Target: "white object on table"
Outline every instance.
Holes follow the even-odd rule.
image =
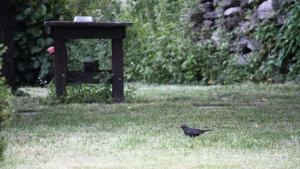
[[[89,16],[75,16],[74,18],[74,22],[93,22],[93,17]]]

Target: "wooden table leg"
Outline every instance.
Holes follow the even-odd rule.
[[[66,40],[62,39],[56,40],[58,39],[54,40],[55,52],[55,71],[56,89],[56,93],[58,97],[62,96],[62,95],[66,94],[67,76],[66,78],[67,68],[67,54],[66,45],[65,47]]]
[[[124,56],[123,47],[123,39],[113,39],[112,42],[112,74],[113,72],[112,81],[112,90],[113,102],[116,103],[120,103],[124,102],[124,86],[123,63],[123,54]]]

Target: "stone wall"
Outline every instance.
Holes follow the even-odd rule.
[[[287,15],[279,10],[282,5],[294,3],[297,0],[200,0],[197,8],[190,9],[187,15],[192,25],[194,31],[204,30],[208,30],[206,35],[197,39],[211,39],[214,43],[217,46],[221,44],[220,40],[223,39],[219,33],[217,28],[219,27],[232,34],[230,41],[230,52],[235,53],[238,57],[238,63],[242,65],[250,54],[260,49],[260,45],[257,41],[252,38],[251,34],[258,25],[260,23],[264,21],[269,20],[278,24],[279,25],[283,24]]]

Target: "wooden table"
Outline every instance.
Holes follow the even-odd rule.
[[[49,21],[44,23],[50,27],[51,36],[54,40],[55,52],[55,69],[56,91],[57,96],[61,96],[66,93],[66,86],[69,81],[68,77],[67,66],[67,60],[66,39],[112,39],[112,95],[114,103],[119,103],[124,102],[124,86],[123,63],[123,59],[124,55],[123,48],[123,40],[126,36],[126,27],[131,26],[133,23],[125,22],[94,22],[82,23],[66,21]],[[91,77],[92,79],[92,74],[81,74],[82,79],[77,77],[77,81],[81,81],[83,83],[89,83],[93,80],[87,80],[86,77]]]

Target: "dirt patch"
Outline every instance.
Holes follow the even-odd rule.
[[[211,109],[220,108],[229,107],[233,107],[250,108],[254,108],[266,106],[268,104],[265,102],[252,102],[248,103],[225,103],[209,104],[194,103],[193,106],[194,108]]]
[[[16,113],[18,114],[16,115],[27,116],[34,116],[38,114],[38,112],[34,111],[21,111]]]

